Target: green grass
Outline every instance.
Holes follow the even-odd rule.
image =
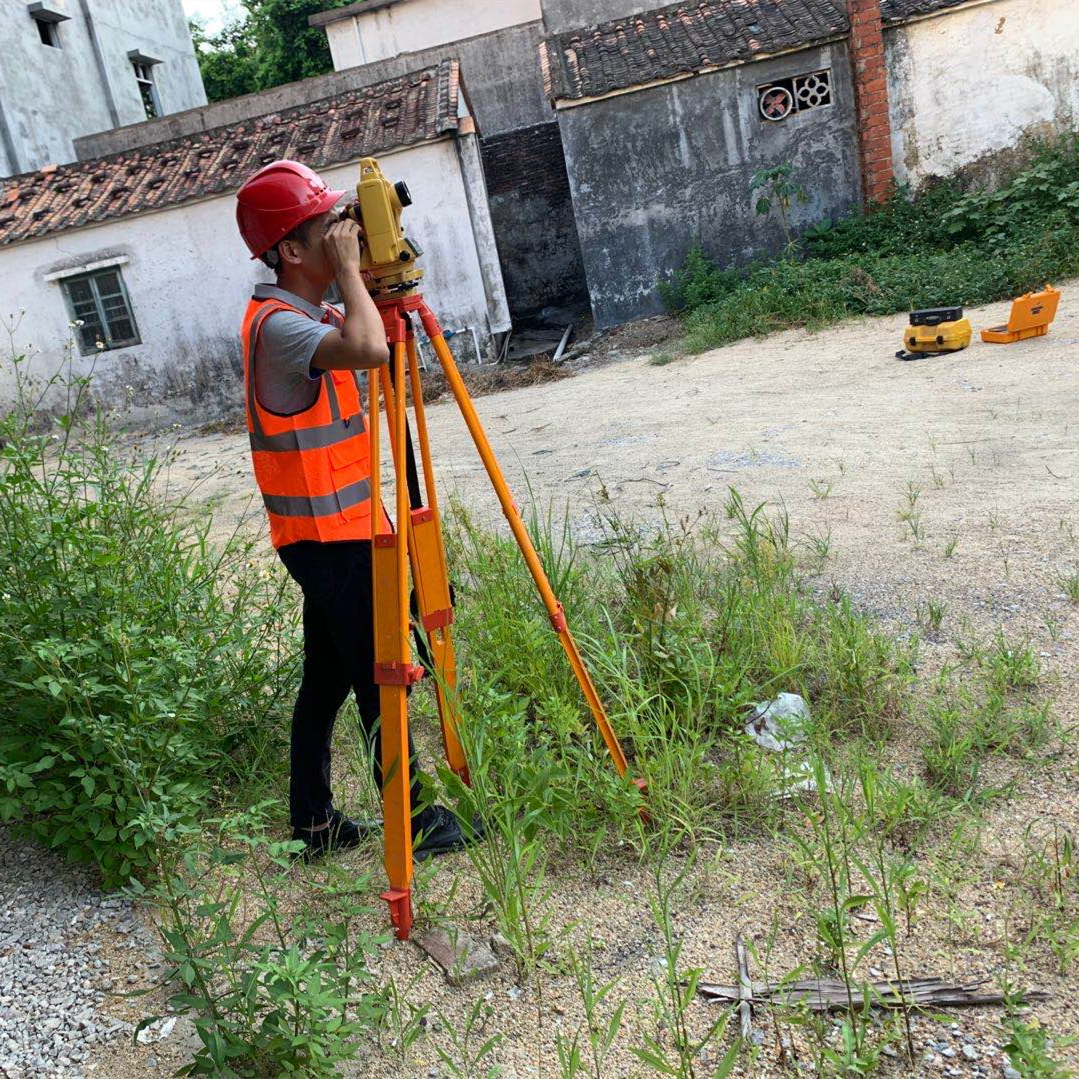
[[[1058,578],[1058,583],[1061,589],[1068,601],[1074,604],[1079,604],[1079,571],[1073,571],[1065,574],[1061,574]]]
[[[843,598],[822,608],[813,603],[803,588],[785,517],[746,509],[735,491],[730,494],[727,519],[705,514],[649,528],[626,520],[608,503],[602,508],[601,539],[591,551],[582,550],[561,529],[556,551],[545,528],[536,538],[559,595],[572,596],[571,621],[635,774],[647,781],[654,816],[696,841],[724,829],[746,830],[771,814],[775,764],[735,738],[749,705],[786,689],[808,698],[822,733],[885,740],[901,714],[910,668],[906,652],[872,628]],[[456,624],[467,676],[461,690],[462,707],[472,732],[482,732],[485,755],[543,769],[550,825],[567,844],[587,842],[591,831],[633,819],[632,798],[618,782],[516,549],[510,541],[477,528],[459,507],[449,547],[462,600]],[[495,781],[534,782],[516,763]]]
[[[911,309],[952,304],[974,305],[1009,298],[1051,281],[1079,273],[1079,153],[1075,136],[1039,149],[1030,164],[996,192],[963,192],[955,182],[943,182],[913,196],[901,190],[882,206],[835,223],[825,223],[803,233],[794,257],[732,269],[717,268],[701,249],[693,249],[665,292],[669,306],[685,318],[685,350],[692,353],[792,326],[821,327],[856,315],[882,315]]]

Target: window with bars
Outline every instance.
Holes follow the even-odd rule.
[[[133,68],[147,118],[152,119],[157,118],[162,115],[160,103],[153,77],[153,68],[151,64],[138,60],[132,60]]]
[[[119,269],[111,268],[63,279],[61,283],[73,321],[77,322],[77,338],[81,354],[86,355],[139,343],[139,335],[127,293]]]

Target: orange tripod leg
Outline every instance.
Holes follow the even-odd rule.
[[[428,504],[411,509],[408,518],[408,551],[419,616],[428,646],[435,675],[435,691],[446,758],[452,770],[467,783],[469,779],[467,763],[458,737],[456,702],[457,670],[450,627],[453,615],[446,562],[424,411],[422,403],[414,336],[409,332],[406,339],[406,347]],[[381,378],[391,435],[397,445],[396,406],[396,394],[387,372],[383,371]],[[404,462],[395,457],[395,468],[399,477],[404,474]]]
[[[451,769],[468,784],[469,780],[467,764],[458,734],[457,673],[452,631],[453,611],[443,535],[420,380],[415,337],[410,328],[405,340],[417,437],[424,476],[426,506],[412,512],[414,558],[413,573],[419,611],[435,670],[435,689],[446,759]]]
[[[384,863],[390,889],[381,895],[389,904],[391,920],[398,939],[409,939],[412,921],[410,889],[413,869],[411,822],[407,700],[406,689],[423,671],[410,663],[407,576],[407,529],[395,533],[377,532],[372,539],[372,565],[374,602],[375,682],[379,685],[381,720],[380,740],[383,769]],[[372,371],[369,378],[372,521],[381,521],[378,373]],[[395,400],[387,395],[387,410],[392,402],[396,412],[394,427],[394,460],[403,460],[404,411],[403,395],[397,394]],[[401,471],[395,469],[397,481],[396,499],[397,521],[408,520],[407,492]],[[405,347],[402,339],[394,343],[393,362],[397,385],[404,387]]]
[[[436,318],[424,303],[417,306],[426,333],[437,355],[454,397],[476,446],[515,539],[536,585],[553,627],[557,633],[610,755],[620,775],[625,776],[627,772],[626,759],[567,624],[563,608],[554,593],[507,486],[499,465]],[[637,780],[637,784],[643,791],[643,781]]]

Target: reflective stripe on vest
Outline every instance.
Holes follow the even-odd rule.
[[[323,372],[315,400],[306,408],[291,416],[278,416],[261,407],[256,396],[255,357],[258,335],[265,318],[277,310],[299,310],[279,299],[251,300],[244,320],[243,341],[246,409],[254,470],[270,522],[271,539],[275,548],[303,540],[327,542],[371,538],[369,447],[358,380],[353,372]],[[344,322],[340,314],[331,308],[337,326]],[[390,530],[389,520],[383,514],[383,530]]]
[[[262,495],[268,511],[281,516],[294,517],[328,515],[360,504],[370,498],[370,485],[368,480],[361,480],[329,495],[313,496]]]

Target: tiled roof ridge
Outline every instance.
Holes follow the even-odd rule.
[[[798,47],[845,34],[850,27],[844,0],[678,0],[659,8],[548,36],[541,45],[541,62],[548,96],[556,100],[595,96],[714,67],[751,60],[756,56]]]
[[[456,128],[460,64],[450,57],[433,65],[377,83],[166,140],[78,162],[50,166],[5,178],[0,185],[0,246],[135,213],[174,206],[239,187],[243,179],[274,158],[298,155],[315,169],[436,137]]]
[[[791,51],[848,34],[849,16],[845,0],[677,0],[661,7],[546,36],[540,44],[540,64],[547,96],[552,100],[573,100],[599,96],[717,67],[743,63],[778,52]],[[969,0],[881,0],[882,17],[888,25],[962,4]]]

